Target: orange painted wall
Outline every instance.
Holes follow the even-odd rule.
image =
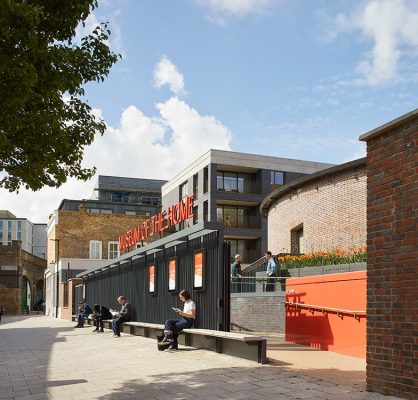
[[[320,311],[316,311],[312,314],[309,310],[303,309],[296,311],[295,307],[286,307],[286,332],[285,337],[286,341],[361,358],[366,358],[366,317],[362,316],[359,321],[350,315],[344,315],[342,319],[336,314],[332,313],[325,315]],[[344,273],[288,279],[286,285],[286,301],[350,310],[366,310],[366,271]]]

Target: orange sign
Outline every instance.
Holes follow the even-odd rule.
[[[123,250],[129,246],[148,239],[152,235],[159,233],[169,228],[194,216],[193,211],[193,206],[194,193],[169,208],[149,218],[141,224],[127,231],[119,236],[119,250]]]
[[[200,250],[194,253],[194,286],[195,288],[199,288],[203,287],[203,252],[204,251]]]
[[[176,289],[176,259],[174,258],[172,259],[170,259],[168,263],[169,281],[169,291],[175,291]]]
[[[155,291],[155,266],[154,264],[150,264],[149,267],[149,291],[150,293],[154,293]]]

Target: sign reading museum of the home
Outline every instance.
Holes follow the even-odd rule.
[[[194,194],[188,196],[184,199],[162,211],[150,217],[142,223],[120,235],[119,238],[119,249],[120,251],[143,240],[146,241],[151,236],[161,232],[181,222],[193,217],[193,204]]]

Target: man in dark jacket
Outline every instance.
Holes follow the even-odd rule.
[[[115,315],[113,320],[112,321],[112,328],[114,333],[113,337],[120,337],[120,334],[121,326],[124,322],[128,322],[131,320],[132,314],[132,308],[131,304],[127,302],[126,298],[123,296],[119,296],[118,299],[118,303],[122,306],[120,312]]]
[[[92,312],[91,307],[87,304],[86,299],[81,299],[83,300],[79,303],[80,305],[78,318],[78,322],[75,328],[83,328],[84,326],[84,321]]]
[[[112,315],[109,309],[103,305],[95,304],[93,307],[93,317],[95,321],[95,324],[96,328],[92,331],[100,333],[104,332],[103,320],[105,320],[112,319]]]

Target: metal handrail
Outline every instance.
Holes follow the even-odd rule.
[[[286,301],[282,302],[287,306],[293,306],[300,309],[304,308],[309,310],[312,314],[316,311],[321,311],[325,316],[329,312],[334,312],[338,314],[336,315],[342,319],[344,314],[353,315],[355,319],[359,321],[361,316],[366,316],[366,311],[360,310],[347,310],[321,306],[302,303],[290,302]]]
[[[274,279],[278,281],[281,280],[285,280],[290,278],[292,277],[276,277],[260,276],[254,277],[256,276],[243,276],[239,277],[230,277],[232,278],[230,279],[235,278],[246,280],[246,279],[249,280],[261,281],[265,280]]]

